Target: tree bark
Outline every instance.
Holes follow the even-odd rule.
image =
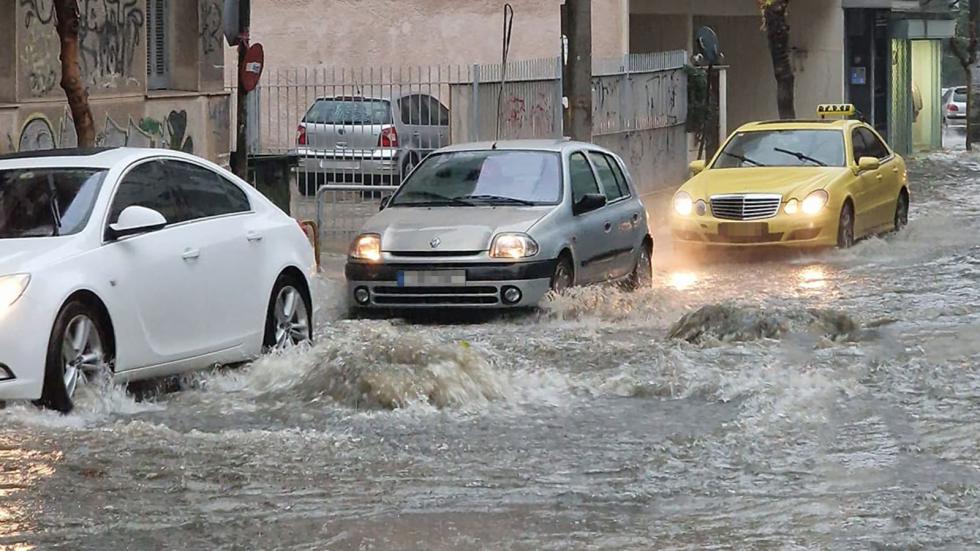
[[[767,35],[775,79],[777,84],[777,106],[780,119],[795,119],[795,78],[790,58],[789,34],[790,30],[787,18],[787,13],[790,0],[758,0],[763,16],[763,29]]]
[[[978,33],[978,26],[980,15],[980,0],[969,0],[969,36],[967,61],[969,66],[965,65],[967,79],[967,108],[966,149],[972,151],[974,144],[980,143],[980,82],[974,82],[980,75],[980,69],[977,65]],[[962,64],[964,58],[960,58]]]
[[[54,4],[56,15],[56,28],[60,41],[61,79],[60,84],[65,92],[77,134],[78,147],[95,147],[95,127],[88,100],[88,91],[84,84],[80,62],[80,42],[79,38],[80,16],[77,0],[55,0]]]

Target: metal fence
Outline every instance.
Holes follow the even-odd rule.
[[[295,180],[299,195],[316,200],[312,205],[299,200],[299,216],[316,217],[325,248],[334,249],[346,243],[367,216],[376,211],[381,196],[391,193],[408,173],[432,151],[454,143],[503,139],[562,137],[563,106],[560,57],[481,65],[395,67],[274,69],[267,71],[260,86],[249,97],[249,151],[258,154],[287,154],[296,158]],[[594,128],[597,136],[646,130],[684,123],[686,111],[686,88],[679,87],[677,74],[686,61],[686,52],[678,51],[599,60],[594,63]]]

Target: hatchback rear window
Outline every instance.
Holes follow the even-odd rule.
[[[965,90],[955,90],[953,101],[957,103],[967,103],[967,95]]]
[[[315,124],[373,125],[385,125],[392,124],[392,117],[390,104],[387,100],[356,98],[333,99],[318,99],[303,118],[303,122]]]

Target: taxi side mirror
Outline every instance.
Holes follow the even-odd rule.
[[[692,176],[698,174],[702,172],[706,169],[706,160],[695,160],[689,164],[690,171]]]
[[[880,168],[880,160],[874,157],[869,157],[861,157],[858,162],[858,166],[859,172],[863,172],[876,170]]]

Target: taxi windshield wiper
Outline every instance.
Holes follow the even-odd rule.
[[[729,156],[745,163],[751,164],[758,167],[765,167],[766,165],[753,160],[743,155],[733,153],[726,151],[722,151],[722,154]]]
[[[814,158],[807,155],[801,152],[789,150],[777,147],[773,147],[774,151],[782,153],[796,157],[799,161],[808,161],[816,164],[820,166],[827,166],[826,163]]]
[[[458,197],[455,199],[474,200],[485,201],[493,203],[494,202],[499,202],[532,206],[536,203],[526,200],[517,198],[493,195],[487,195],[470,195],[462,197]]]

